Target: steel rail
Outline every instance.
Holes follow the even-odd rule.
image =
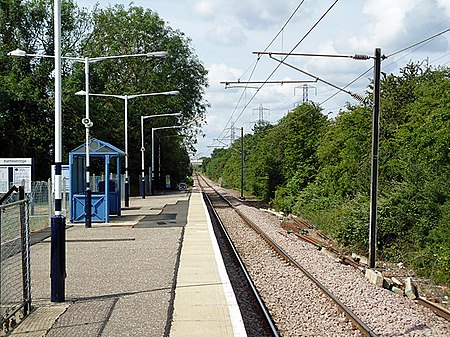
[[[354,325],[364,336],[377,337],[378,335],[369,327],[349,308],[335,296],[311,274],[266,234],[260,227],[255,224],[239,210],[227,199],[205,180],[203,176],[198,174],[206,184],[232,208],[236,211],[243,220],[253,229],[284,259],[289,263],[299,269],[314,283],[318,286],[320,290],[330,298]]]
[[[230,247],[233,254],[233,258],[235,258],[239,265],[245,277],[246,281],[252,292],[252,293],[256,300],[265,320],[270,328],[272,336],[276,337],[280,336],[271,316],[266,307],[258,291],[253,283],[251,278],[243,262],[224,225],[218,214],[215,209],[209,196],[204,192],[202,193],[204,197],[219,225],[220,230],[226,239],[226,244]]]
[[[418,297],[418,303],[430,309],[437,315],[449,321],[450,321],[450,310],[447,309],[423,298]]]

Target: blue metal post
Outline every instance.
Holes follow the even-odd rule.
[[[110,208],[109,201],[110,177],[110,157],[108,154],[105,158],[105,186],[105,201],[104,205],[105,221],[107,224],[109,221],[109,216]]]
[[[125,207],[129,207],[129,182],[128,161],[128,111],[128,96],[126,95],[124,96],[125,110],[125,189],[124,193],[125,203]]]
[[[85,57],[85,83],[86,101],[85,105],[86,111],[86,116],[84,120],[85,124],[85,157],[85,170],[86,178],[85,184],[86,188],[85,193],[85,227],[88,228],[92,227],[91,221],[92,201],[92,191],[90,187],[90,150],[89,146],[90,134],[90,128],[92,124],[89,117],[89,58]]]

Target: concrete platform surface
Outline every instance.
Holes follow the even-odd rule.
[[[111,216],[111,223],[93,223],[92,228],[85,228],[83,224],[75,224],[66,230],[66,266],[67,276],[65,286],[66,301],[62,303],[50,303],[50,237],[31,246],[32,305],[36,309],[12,332],[11,336],[162,336],[167,335],[170,327],[174,292],[173,289],[180,246],[183,236],[184,226],[166,226],[147,228],[134,228],[145,216],[161,214],[166,205],[171,206],[183,201],[189,200],[190,193],[177,193],[149,196],[145,199],[131,198],[129,209],[124,209],[121,217]]]
[[[191,198],[180,259],[175,296],[173,320],[170,337],[209,337],[246,336],[245,329],[233,291],[221,257],[218,245],[214,235],[210,219],[204,202],[200,193],[193,192]]]
[[[122,210],[122,217],[111,216],[109,224],[93,223],[93,228],[85,228],[83,224],[76,224],[66,229],[66,266],[67,276],[65,286],[66,301],[61,303],[50,303],[50,238],[39,241],[31,246],[32,313],[12,331],[11,336],[37,337],[46,336],[181,336],[244,336],[245,332],[239,312],[215,241],[200,193],[181,192],[130,199],[130,207]]]

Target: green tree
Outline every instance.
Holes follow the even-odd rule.
[[[204,169],[206,174],[213,179],[217,181],[221,177],[225,164],[228,160],[228,158],[231,153],[231,151],[222,148],[218,148],[213,150],[211,157],[204,161]]]
[[[281,120],[278,124],[271,132],[273,136],[279,143],[278,147],[281,152],[281,156],[279,165],[282,167],[283,182],[275,187],[276,193],[273,204],[284,211],[291,212],[300,192],[315,180],[319,165],[317,154],[317,149],[324,134],[328,126],[327,118],[321,112],[321,108],[316,105],[311,103],[300,105]]]
[[[24,49],[27,53],[53,55],[53,7],[48,1],[40,0],[19,1],[15,0],[5,0],[0,3],[0,104],[0,134],[1,140],[0,157],[30,157],[34,159],[36,179],[47,179],[50,174],[50,165],[53,161],[53,132],[54,110],[53,105],[54,88],[53,73],[54,65],[52,59],[36,58],[15,58],[5,55],[16,48]],[[64,1],[62,7],[62,30],[64,51],[69,51],[76,47],[79,37],[84,34],[85,25],[75,23],[82,19],[86,18],[86,13],[76,7],[73,1]]]
[[[181,94],[175,97],[167,96],[140,97],[129,101],[128,110],[129,163],[131,180],[136,179],[140,173],[141,144],[140,139],[140,115],[148,115],[181,112],[183,116],[177,121],[187,127],[183,132],[184,138],[172,143],[168,151],[184,152],[184,158],[193,149],[198,133],[198,127],[204,123],[207,104],[203,99],[204,90],[207,85],[206,71],[192,49],[190,41],[182,32],[173,30],[154,12],[130,5],[127,10],[123,5],[115,5],[105,9],[95,8],[92,17],[92,33],[83,41],[79,54],[89,57],[112,55],[141,54],[156,51],[168,50],[169,56],[163,59],[141,57],[107,60],[92,64],[90,68],[90,92],[97,93],[127,95],[179,90]],[[112,143],[120,148],[124,148],[124,112],[123,101],[112,98],[104,98],[92,97],[90,109],[94,125],[91,129],[92,135]],[[177,123],[176,119],[172,118],[154,118],[145,122],[145,147],[150,150],[151,138],[151,127],[169,126]],[[70,97],[69,126],[78,125],[83,113],[84,105],[80,97]],[[74,75],[68,87],[74,92],[84,88],[84,65],[75,65]],[[173,176],[183,178],[190,174],[190,165],[187,161],[176,162],[177,156],[168,156],[176,161],[167,164],[177,171]],[[79,128],[77,137],[72,138],[79,142],[84,130]],[[140,186],[136,182],[131,186]],[[146,158],[150,158],[149,151]]]
[[[434,69],[425,64],[409,64],[396,75],[390,74],[383,77],[381,85],[381,105],[378,210],[378,251],[381,258],[397,262],[403,262],[414,269],[418,275],[432,277],[435,281],[450,285],[450,243],[449,239],[450,199],[450,68]],[[370,191],[372,108],[367,105],[352,106],[348,104],[333,121],[325,122],[313,106],[301,106],[269,129],[255,131],[246,142],[248,173],[252,191],[262,198],[268,199],[276,189],[273,205],[308,219],[348,248],[366,255],[368,248],[368,235]],[[222,164],[227,165],[226,149],[221,155]],[[217,164],[215,174],[220,175],[223,167]],[[371,94],[369,86],[368,102]],[[214,163],[214,157],[208,163]]]
[[[352,106],[348,105],[346,111],[341,111],[339,115],[331,124],[323,140],[318,148],[317,153],[321,168],[318,177],[319,183],[324,186],[324,191],[330,195],[335,195],[343,197],[351,197],[359,193],[368,193],[370,180],[371,129],[371,109],[361,106]]]
[[[246,187],[251,193],[265,201],[268,201],[274,196],[275,186],[282,183],[282,173],[280,164],[281,156],[278,146],[278,141],[271,132],[275,126],[269,124],[256,125],[253,130],[253,136],[246,136],[245,141],[245,183]]]
[[[129,145],[131,176],[137,178],[140,166],[140,116],[180,111],[183,115],[179,122],[187,127],[183,132],[183,139],[176,137],[168,151],[182,154],[180,164],[170,163],[178,171],[173,175],[180,178],[190,173],[189,163],[184,159],[193,148],[208,105],[203,99],[204,89],[207,85],[206,71],[192,49],[190,41],[182,32],[173,30],[155,12],[132,6],[127,9],[119,5],[103,9],[96,7],[90,14],[76,6],[73,1],[64,1],[62,7],[62,47],[64,56],[89,57],[143,53],[160,50],[167,50],[171,56],[163,60],[136,58],[112,60],[90,64],[90,92],[95,93],[120,94],[132,94],[180,90],[180,97],[166,97],[138,98],[129,102]],[[35,157],[37,179],[48,179],[53,158],[54,82],[53,73],[53,59],[7,57],[6,53],[19,47],[29,53],[53,55],[53,6],[44,0],[5,0],[0,3],[1,52],[0,61],[0,101],[2,105],[0,115],[2,144],[0,156],[9,157]],[[84,115],[84,99],[73,94],[84,88],[84,64],[63,61],[63,158],[67,158],[68,152],[84,141],[84,131],[81,120]],[[90,110],[94,125],[90,132],[94,136],[124,149],[124,112],[123,101],[112,99],[90,97]],[[150,127],[172,125],[177,121],[173,119],[155,119],[146,124],[146,145],[151,143]]]

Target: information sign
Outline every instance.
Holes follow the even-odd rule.
[[[31,167],[29,166],[25,166],[21,167],[14,167],[13,172],[13,183],[16,187],[20,186],[24,181],[25,193],[31,193]]]
[[[170,175],[166,175],[165,177],[166,187],[168,189],[172,188],[171,187]]]
[[[7,193],[13,185],[17,186],[17,187],[21,185],[24,180],[25,184],[25,193],[31,193],[32,171],[32,158],[0,158],[0,193]]]
[[[0,167],[0,193],[7,193],[9,189],[8,186],[8,168],[6,167]]]

